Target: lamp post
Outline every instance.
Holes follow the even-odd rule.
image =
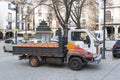
[[[15,28],[14,32],[15,30],[15,44],[17,44],[17,28],[18,30],[17,25],[17,16],[18,8],[18,4],[17,3],[13,1],[12,4],[15,5],[15,8],[11,10],[15,10],[16,14],[16,19]]]
[[[18,6],[18,4],[16,4],[16,25],[15,36],[15,42],[17,45],[17,28],[18,30],[17,23],[17,14],[18,10],[17,12]]]
[[[111,16],[111,23],[112,27],[111,30],[112,36],[114,34],[113,27],[114,27],[113,24],[113,16]]]
[[[103,33],[103,51],[102,58],[105,59],[105,29],[106,25],[105,27],[106,23],[106,0],[102,0],[104,1],[104,20]]]

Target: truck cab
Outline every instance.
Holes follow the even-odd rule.
[[[76,58],[76,57],[82,60],[81,61],[82,63],[94,62],[94,61],[98,63],[100,62],[101,56],[100,52],[99,51],[99,42],[89,30],[85,29],[76,29],[74,30],[69,30],[68,35],[68,42],[67,46],[68,50],[68,54],[67,54],[69,59],[69,60],[68,60],[70,64],[72,64],[70,60],[71,60],[71,58]],[[69,66],[73,69],[75,69],[72,65],[72,68],[71,65]],[[78,60],[79,64],[80,63],[79,61],[81,60],[76,59]],[[75,59],[73,59],[75,60],[77,60]]]

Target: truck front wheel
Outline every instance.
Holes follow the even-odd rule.
[[[29,62],[30,66],[34,67],[38,67],[40,64],[40,62],[38,58],[36,57],[30,57]]]
[[[68,64],[69,66],[72,70],[76,70],[76,71],[81,69],[83,66],[82,60],[78,57],[74,57],[70,59]]]

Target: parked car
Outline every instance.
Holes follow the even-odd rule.
[[[112,51],[113,57],[116,57],[120,56],[120,40],[117,40],[113,46]]]
[[[50,42],[55,43],[59,42],[58,41],[58,36],[54,36],[56,37],[52,37],[50,40]]]
[[[4,41],[4,45],[3,48],[4,52],[11,51],[13,51],[13,47],[15,44],[15,39],[7,39]],[[21,39],[17,39],[17,44],[24,42],[23,41],[23,39],[19,38]]]
[[[45,42],[41,39],[31,39],[26,42],[28,43],[41,43]]]

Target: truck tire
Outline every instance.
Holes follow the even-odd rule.
[[[68,65],[72,70],[76,70],[76,71],[80,70],[83,66],[82,60],[78,57],[74,57],[70,59]]]
[[[38,67],[40,64],[40,62],[38,58],[36,57],[30,57],[29,62],[30,66],[33,67]]]
[[[117,57],[117,55],[113,54],[113,57]]]

